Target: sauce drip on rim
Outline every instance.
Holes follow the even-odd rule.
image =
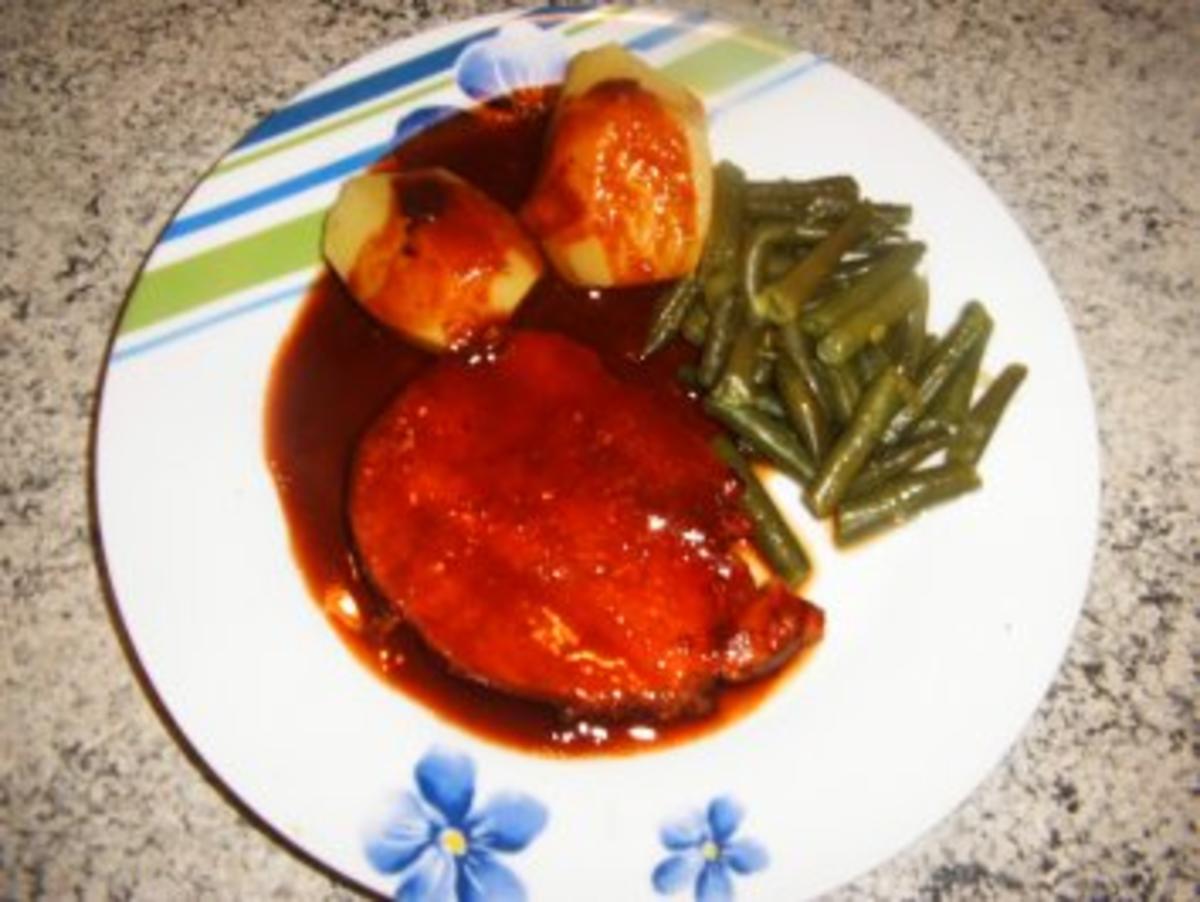
[[[718,689],[712,709],[704,715],[668,723],[566,721],[554,707],[501,694],[454,675],[367,581],[354,553],[346,511],[350,466],[361,435],[401,389],[429,367],[434,358],[403,341],[364,313],[329,273],[314,285],[275,361],[267,399],[266,452],[289,527],[294,554],[310,590],[347,645],[377,675],[448,720],[484,738],[537,753],[554,755],[623,753],[674,743],[712,730],[753,709],[796,661],[763,680]],[[554,99],[553,91],[527,91],[460,115],[413,139],[378,165],[382,169],[442,166],[466,178],[511,210],[518,207],[532,186]],[[548,272],[520,308],[512,328],[560,333],[594,350],[616,376],[633,376],[666,404],[689,405],[674,375],[695,353],[680,342],[642,363],[637,358],[659,287],[602,291],[575,289]]]

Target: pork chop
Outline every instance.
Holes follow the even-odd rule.
[[[777,667],[799,648],[820,638],[821,612],[772,580],[757,586],[744,559],[753,531],[739,503],[740,486],[708,446],[714,430],[686,397],[615,377],[593,351],[558,334],[518,331],[498,352],[479,358],[444,357],[406,387],[375,421],[359,444],[351,475],[349,518],[359,558],[374,585],[456,673],[498,690],[552,704],[573,715],[674,717],[705,710],[719,681],[748,679]]]

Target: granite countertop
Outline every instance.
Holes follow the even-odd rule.
[[[975,165],[1027,229],[1059,287],[1086,358],[1098,411],[1103,459],[1103,499],[1097,556],[1084,612],[1054,686],[1006,759],[962,807],[904,853],[833,896],[840,899],[1191,898],[1198,883],[1196,665],[1200,641],[1200,251],[1200,5],[1193,0],[841,2],[761,3],[723,6],[724,12],[765,22],[800,45],[829,55],[924,118]],[[354,894],[283,850],[243,818],[194,768],[139,689],[110,622],[89,530],[88,441],[98,376],[112,324],[139,264],[188,188],[240,134],[299,87],[362,52],[422,28],[490,8],[474,0],[169,0],[59,1],[10,0],[0,21],[0,734],[0,899],[349,898]]]

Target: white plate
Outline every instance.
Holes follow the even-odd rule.
[[[145,673],[189,743],[234,794],[282,836],[355,883],[391,895],[414,873],[377,870],[366,851],[384,819],[411,803],[418,765],[447,793],[470,761],[480,800],[503,789],[538,803],[507,811],[515,851],[498,852],[477,825],[463,831],[470,854],[453,860],[463,874],[495,876],[501,859],[533,899],[655,899],[652,875],[666,856],[662,825],[721,797],[738,800],[745,817],[731,840],[720,837],[705,882],[683,881],[680,892],[714,898],[728,878],[741,899],[795,898],[820,893],[883,861],[951,811],[1001,758],[1050,684],[1084,596],[1098,517],[1097,438],[1084,370],[1063,308],[1032,247],[996,197],[959,157],[907,112],[832,64],[702,16],[604,8],[538,16],[510,12],[445,28],[379,50],[312,87],[253,132],[197,187],[151,256],[128,304],[108,363],[96,443],[97,506],[108,566],[121,617]],[[701,92],[711,113],[714,150],[757,176],[853,173],[872,197],[912,202],[915,232],[928,242],[934,324],[944,327],[967,298],[983,295],[997,320],[985,367],[1022,359],[1032,371],[982,464],[985,489],[855,553],[834,553],[818,528],[794,511],[817,560],[811,595],[828,612],[827,638],[809,663],[751,716],[701,739],[656,753],[606,759],[550,760],[482,742],[375,679],[343,646],[301,583],[263,451],[264,390],[272,358],[316,266],[316,228],[340,181],[383,150],[400,119],[419,106],[468,103],[453,69],[461,47],[519,20],[481,53],[517,54],[507,78],[536,77],[577,48],[618,39],[671,69]],[[759,842],[770,862],[744,875],[731,866],[751,854],[743,839]],[[416,868],[451,860],[427,849]]]

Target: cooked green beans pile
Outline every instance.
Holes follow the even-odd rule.
[[[810,570],[805,554],[743,455],[767,461],[803,486],[805,503],[817,517],[833,517],[834,540],[844,546],[901,524],[927,508],[976,489],[981,483],[975,468],[1006,407],[1027,373],[1024,365],[1009,365],[973,400],[993,320],[980,302],[968,302],[947,334],[934,337],[927,330],[928,288],[917,269],[926,248],[907,236],[910,208],[864,200],[854,179],[842,176],[805,181],[751,181],[735,166],[725,161],[716,166],[713,221],[703,257],[696,271],[667,290],[658,303],[643,353],[650,356],[678,336],[699,348],[699,363],[680,372],[680,379],[703,398],[705,410],[730,433],[717,440],[716,451],[745,485],[744,501],[763,550],[779,575],[794,588]]]

